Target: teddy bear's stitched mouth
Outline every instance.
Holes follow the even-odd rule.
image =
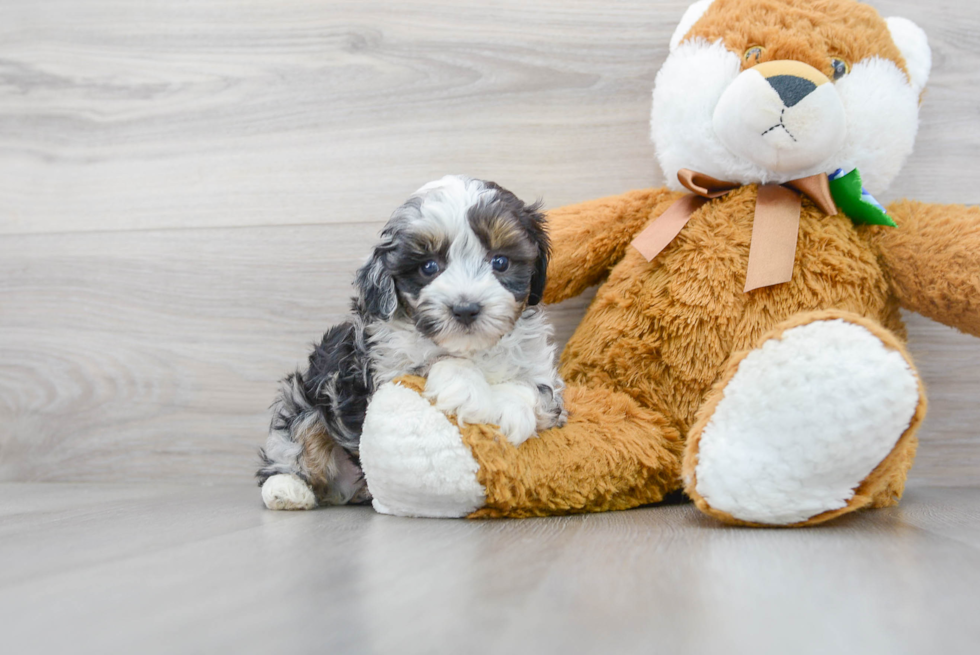
[[[790,132],[788,128],[783,121],[785,113],[785,109],[784,107],[782,111],[781,111],[779,123],[772,126],[761,133],[763,137],[775,129],[782,128],[791,139],[795,142],[797,142],[796,137]]]

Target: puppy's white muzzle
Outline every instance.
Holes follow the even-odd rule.
[[[843,105],[834,85],[823,73],[804,63],[793,61],[774,61],[763,63],[740,73],[722,94],[713,112],[713,129],[724,146],[734,154],[768,170],[778,173],[805,171],[831,158],[843,146],[846,136],[846,119]]]
[[[503,288],[490,271],[483,253],[479,253],[478,258],[461,259],[449,265],[444,273],[423,289],[420,296],[424,300],[419,309],[427,315],[435,331],[430,337],[436,344],[450,352],[459,355],[489,348],[512,329],[521,311],[521,305],[510,292]]]

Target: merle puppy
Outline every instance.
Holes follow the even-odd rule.
[[[455,415],[460,423],[493,423],[516,446],[540,430],[562,424],[566,418],[561,396],[564,386],[555,368],[551,330],[538,306],[544,287],[550,248],[539,205],[527,205],[496,183],[449,175],[424,186],[392,214],[368,262],[356,274],[352,317],[328,331],[310,355],[308,371],[291,374],[282,381],[266,446],[260,451],[262,465],[257,474],[265,503],[271,509],[308,509],[320,504],[362,503],[371,499],[360,468],[358,450],[361,428],[370,397],[378,386],[406,373],[427,377],[425,395],[441,410]]]

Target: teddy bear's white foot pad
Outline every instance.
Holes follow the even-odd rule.
[[[479,465],[463,442],[459,429],[417,392],[395,383],[388,383],[380,387],[371,398],[363,426],[360,445],[361,462],[375,510],[381,513],[403,516],[440,517],[463,517],[481,507],[485,501],[485,490],[476,477]]]
[[[265,481],[261,489],[262,497],[267,508],[273,510],[304,510],[313,509],[318,505],[313,492],[307,484],[297,476],[289,474],[278,474],[270,477]]]
[[[862,481],[888,455],[911,422],[919,400],[917,376],[901,353],[888,348],[868,329],[841,319],[821,320],[791,329],[745,356],[700,436],[695,491],[713,507],[744,521],[780,525],[801,522],[826,511],[845,507]]]

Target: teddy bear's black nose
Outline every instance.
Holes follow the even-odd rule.
[[[786,107],[791,107],[798,103],[817,88],[816,84],[804,78],[792,75],[776,75],[767,78],[768,83],[775,89],[782,101]]]

